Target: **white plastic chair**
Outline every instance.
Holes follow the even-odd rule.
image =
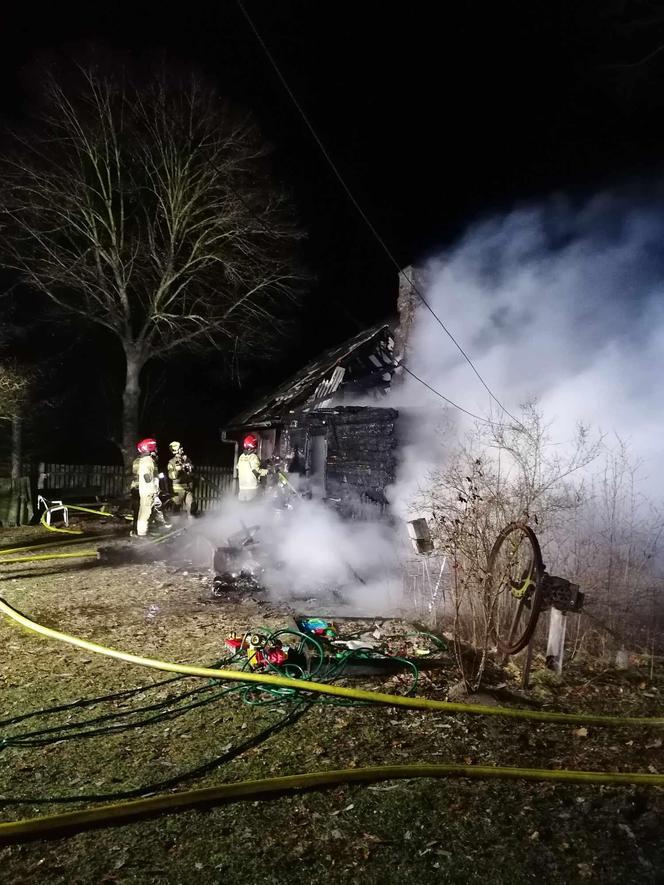
[[[39,495],[38,498],[38,509],[41,509],[42,505],[46,513],[46,525],[50,526],[52,515],[61,511],[63,521],[65,526],[68,527],[69,523],[68,514],[68,509],[67,505],[64,505],[62,500],[47,501],[43,496]]]

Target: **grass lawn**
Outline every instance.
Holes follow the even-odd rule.
[[[660,789],[423,779],[327,789],[178,813],[58,839],[0,847],[0,882],[66,883],[346,882],[351,883],[548,882],[654,883],[664,881],[664,791]],[[436,762],[662,773],[662,731],[632,728],[587,728],[392,709],[313,704],[297,719],[223,764],[211,764],[286,716],[289,705],[249,706],[236,692],[226,693],[200,680],[185,679],[130,696],[7,724],[6,720],[43,708],[157,683],[167,675],[105,658],[35,636],[3,618],[0,625],[0,739],[23,737],[24,745],[0,745],[0,802],[4,821],[90,806],[91,801],[57,805],[56,797],[112,794],[170,781],[178,790],[291,773],[391,763]],[[225,656],[224,639],[230,630],[291,626],[292,610],[255,599],[232,602],[212,599],[209,574],[162,563],[115,565],[67,560],[0,567],[1,596],[36,621],[105,645],[166,660],[207,665]],[[661,716],[664,668],[644,665],[620,672],[574,661],[560,682],[543,670],[535,671],[531,699],[551,709]],[[98,723],[99,734],[67,740],[26,733],[119,712],[128,716]],[[451,655],[448,666],[423,679],[418,693],[443,699],[458,678]],[[44,532],[39,528],[0,532],[0,545],[44,541]],[[398,678],[369,684],[392,692],[405,690]],[[108,728],[151,717],[155,720],[132,728]],[[170,700],[170,705],[139,714],[135,710]],[[186,775],[208,761],[211,769],[192,778]],[[190,698],[174,699],[199,688]]]

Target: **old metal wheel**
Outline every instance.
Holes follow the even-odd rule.
[[[500,533],[489,556],[486,590],[491,613],[492,634],[499,651],[505,655],[515,655],[527,645],[536,627],[542,604],[542,580],[544,566],[538,541],[532,529],[523,523],[511,523]]]

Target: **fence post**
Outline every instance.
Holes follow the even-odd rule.
[[[551,669],[555,670],[558,674],[562,673],[564,653],[565,636],[567,621],[566,614],[552,606],[550,614],[548,639],[546,657],[547,665]]]

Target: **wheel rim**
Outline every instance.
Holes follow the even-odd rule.
[[[501,532],[490,554],[488,568],[487,588],[493,636],[499,650],[504,654],[515,654],[527,645],[535,629],[541,605],[541,579],[544,569],[539,545],[532,529],[521,523],[512,523]]]

